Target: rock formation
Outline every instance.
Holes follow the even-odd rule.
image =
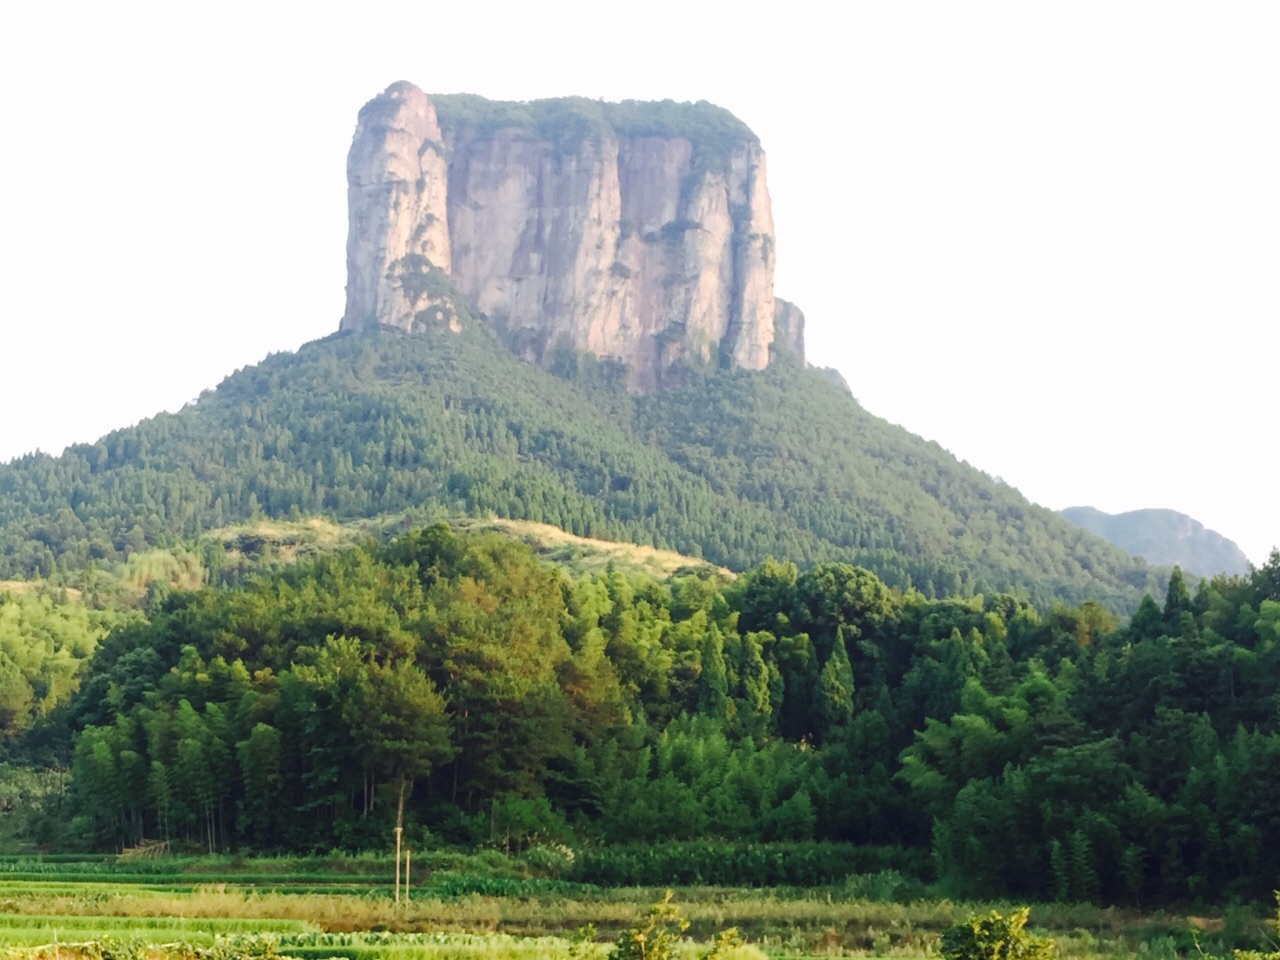
[[[422,278],[432,264],[446,274],[450,271],[450,242],[446,207],[447,171],[441,135],[433,105],[420,90],[408,83],[396,83],[362,109],[348,160],[348,198],[349,216],[347,306],[342,328],[372,324],[409,329],[432,302]]]
[[[652,389],[680,361],[715,362],[751,370],[767,366],[776,341],[792,354],[803,356],[803,314],[773,296],[774,238],[763,151],[753,134],[727,112],[703,103],[608,104],[575,98],[504,105],[465,95],[430,98],[411,84],[399,82],[362,108],[348,162],[350,227],[345,331],[375,325],[407,330],[442,321],[454,323],[453,288],[533,360],[560,344],[627,363],[633,388]]]
[[[805,319],[803,311],[794,304],[775,297],[774,350],[785,350],[802,361],[805,355],[804,340],[804,327]]]

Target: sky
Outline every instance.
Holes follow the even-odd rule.
[[[840,370],[865,408],[929,439],[1051,509],[1088,504],[1111,513],[1150,506],[1177,509],[1236,541],[1256,564],[1280,541],[1276,399],[1280,303],[1280,6],[1270,2],[851,2],[462,3],[129,3],[8,3],[0,13],[0,317],[0,461],[87,440],[190,401],[234,370],[335,331],[343,309],[346,231],[345,160],[359,107],[396,79],[436,92],[470,92],[501,100],[576,95],[614,99],[711,100],[753,127],[766,149],[777,240],[776,292],[806,310],[809,359]]]

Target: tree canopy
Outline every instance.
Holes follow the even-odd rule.
[[[571,575],[538,559],[527,546],[495,533],[459,534],[440,524],[259,573],[226,585],[172,592],[86,647],[79,683],[43,716],[19,695],[28,729],[6,733],[15,756],[30,738],[67,743],[75,814],[66,835],[110,847],[160,835],[203,845],[274,850],[378,846],[404,798],[407,830],[455,842],[628,844],[661,841],[823,841],[883,845],[930,854],[940,880],[960,893],[1135,904],[1201,898],[1265,896],[1280,880],[1262,852],[1280,842],[1280,737],[1274,705],[1280,693],[1280,554],[1251,576],[1203,581],[1194,595],[1174,584],[1152,618],[1122,625],[1091,603],[1038,610],[1008,594],[932,600],[917,591],[890,588],[866,569],[829,561],[805,570],[771,560],[731,580],[706,567],[659,580],[614,569]]]
[[[668,548],[741,571],[778,556],[806,567],[826,561],[864,566],[892,587],[916,589],[931,597],[1007,592],[1041,605],[1092,599],[1117,612],[1132,612],[1145,590],[1162,596],[1163,576],[929,443],[869,414],[820,372],[779,361],[764,372],[689,369],[684,386],[648,396],[629,396],[610,364],[559,350],[542,370],[511,355],[484,328],[406,336],[382,332],[330,338],[239,371],[194,404],[52,456],[37,453],[0,466],[0,577],[31,577],[119,562],[153,545],[170,546],[207,530],[260,517],[326,516],[341,521],[414,511],[426,519],[463,514],[543,521],[576,534]]]

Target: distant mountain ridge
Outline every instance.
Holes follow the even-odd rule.
[[[1215,574],[1247,575],[1251,568],[1249,560],[1237,544],[1185,514],[1169,509],[1143,509],[1116,514],[1108,514],[1093,507],[1081,506],[1058,511],[1062,517],[1154,565],[1176,567],[1203,577],[1209,577]]]

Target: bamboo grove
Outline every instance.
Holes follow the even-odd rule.
[[[214,850],[297,851],[381,847],[404,796],[406,833],[417,845],[558,843],[599,850],[651,842],[832,842],[899,849],[888,861],[958,893],[1147,905],[1189,898],[1266,897],[1280,882],[1273,860],[1261,855],[1280,844],[1280,553],[1250,577],[1203,580],[1193,594],[1176,571],[1162,603],[1148,597],[1124,627],[1094,602],[1041,610],[1005,594],[939,600],[888,587],[863,567],[767,561],[733,580],[704,566],[661,580],[614,569],[571,576],[499,534],[460,534],[439,524],[248,577],[241,582],[153,596],[146,611],[119,619],[56,703],[24,699],[25,723],[9,722],[10,778],[61,754],[70,760],[70,792],[58,803],[48,791],[27,830],[108,849],[159,836]]]

